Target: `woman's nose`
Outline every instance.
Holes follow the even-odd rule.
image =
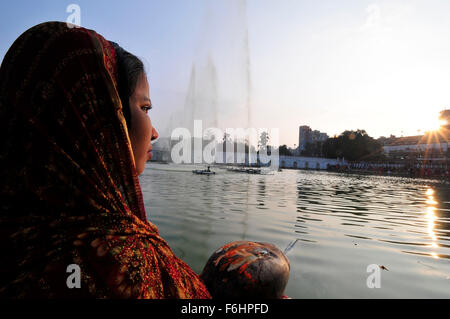
[[[151,141],[153,141],[157,139],[159,137],[158,133],[154,127],[152,129],[152,136]]]

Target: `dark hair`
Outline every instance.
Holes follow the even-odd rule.
[[[139,58],[120,47],[117,43],[110,41],[113,46],[115,50],[116,56],[117,71],[118,81],[118,91],[122,104],[123,108],[123,112],[128,128],[132,127],[131,126],[131,115],[129,103],[129,98],[134,92],[136,88],[137,82],[142,72],[145,72],[143,63]]]

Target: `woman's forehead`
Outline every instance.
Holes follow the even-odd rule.
[[[147,76],[143,73],[139,78],[136,84],[135,93],[139,99],[147,101],[150,101],[150,93],[149,86],[147,78]]]

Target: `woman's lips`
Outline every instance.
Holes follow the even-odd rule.
[[[147,160],[151,160],[152,156],[153,156],[152,153],[152,149],[149,149],[147,153]]]

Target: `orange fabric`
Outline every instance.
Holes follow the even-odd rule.
[[[29,29],[16,40],[4,58],[0,70],[0,197],[1,216],[0,248],[2,252],[0,274],[0,297],[15,297],[64,298],[68,297],[119,298],[210,298],[209,294],[202,282],[189,266],[175,256],[166,242],[159,236],[157,227],[147,220],[127,129],[116,87],[117,80],[114,48],[103,37],[93,31],[82,28],[70,28],[62,22],[47,22]],[[68,289],[66,267],[75,263],[81,267],[81,288]]]

